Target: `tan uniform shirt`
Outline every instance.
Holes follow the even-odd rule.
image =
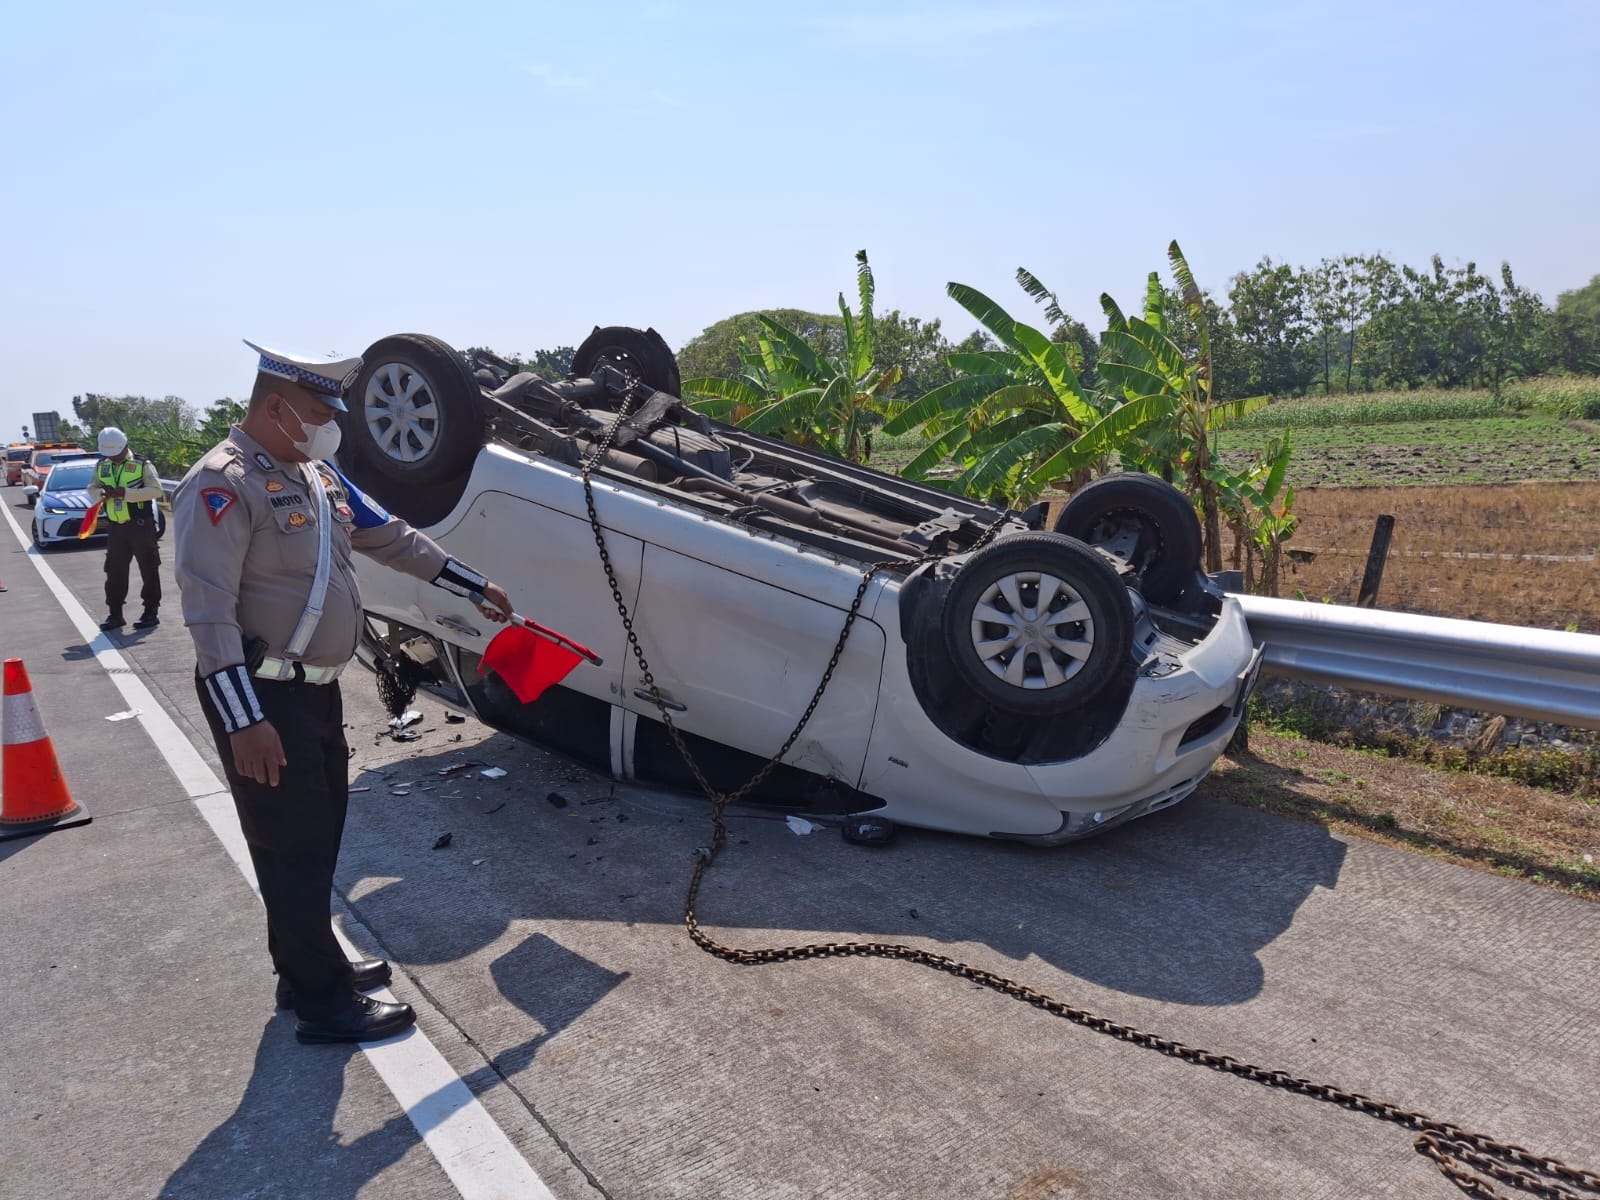
[[[245,660],[243,641],[250,636],[265,639],[269,656],[282,657],[310,597],[318,556],[317,506],[312,486],[326,489],[332,522],[330,574],[322,616],[300,661],[315,668],[342,665],[353,656],[359,634],[362,605],[352,561],[353,549],[426,582],[435,580],[448,558],[438,545],[406,523],[378,511],[381,522],[362,529],[340,476],[326,463],[280,464],[236,425],[228,436],[191,468],[176,492],[174,506],[175,568],[182,595],[183,617],[195,642],[200,673],[207,675]]]

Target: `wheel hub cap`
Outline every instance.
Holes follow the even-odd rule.
[[[1060,579],[1042,572],[1018,572],[998,578],[984,593],[972,613],[971,632],[974,649],[987,670],[1010,685],[1032,691],[1057,686],[1079,673],[1095,644],[1092,613],[1080,594]]]
[[[402,463],[413,463],[427,456],[438,442],[443,414],[424,375],[404,363],[392,362],[380,366],[369,379],[363,398],[364,419],[375,444],[389,458]]]

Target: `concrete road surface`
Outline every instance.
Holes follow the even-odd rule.
[[[150,1197],[406,1200],[433,1197],[787,1198],[1454,1197],[1461,1194],[1391,1125],[1130,1046],[953,977],[904,963],[860,959],[733,967],[694,948],[680,922],[692,852],[707,840],[707,806],[695,798],[627,787],[445,712],[425,696],[417,741],[393,741],[369,675],[354,667],[344,681],[354,795],[337,883],[340,924],[355,948],[395,963],[393,994],[419,1007],[419,1031],[373,1048],[300,1047],[273,1002],[263,923],[193,691],[193,661],[171,578],[161,627],[103,638],[101,550],[27,551],[20,488],[0,491],[0,654],[23,658],[63,772],[93,823],[0,846],[0,1196],[44,1200]],[[887,849],[852,847],[827,827],[802,837],[773,814],[741,812],[699,903],[702,921],[738,946],[881,938],[953,955],[1118,1021],[1264,1066],[1363,1092],[1594,1169],[1600,1166],[1600,910],[1577,900],[1209,801],[1204,787],[1185,804],[1076,847],[1043,849],[907,830]]]

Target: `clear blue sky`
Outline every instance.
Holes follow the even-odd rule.
[[[254,364],[240,337],[291,350],[356,353],[388,332],[417,331],[514,353],[578,342],[594,324],[654,325],[675,349],[721,317],[763,306],[832,310],[841,289],[853,295],[853,252],[868,249],[884,308],[942,320],[952,339],[976,325],[943,294],[950,279],[985,290],[1017,314],[1036,311],[1012,280],[1023,264],[1058,291],[1066,308],[1098,331],[1100,291],[1131,307],[1177,237],[1202,284],[1218,293],[1264,255],[1301,266],[1344,253],[1378,252],[1421,267],[1433,253],[1495,271],[1504,259],[1549,302],[1600,272],[1600,4],[1590,0],[1271,0],[1137,3],[744,2],[216,4],[47,3],[11,9],[0,54],[4,267],[0,274],[0,433],[13,438],[34,409],[69,411],[73,393],[180,395],[197,407],[248,391]]]

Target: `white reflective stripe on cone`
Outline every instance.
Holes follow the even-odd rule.
[[[33,694],[28,692],[4,697],[0,717],[3,722],[3,738],[0,743],[6,745],[21,745],[45,739],[46,734]]]

